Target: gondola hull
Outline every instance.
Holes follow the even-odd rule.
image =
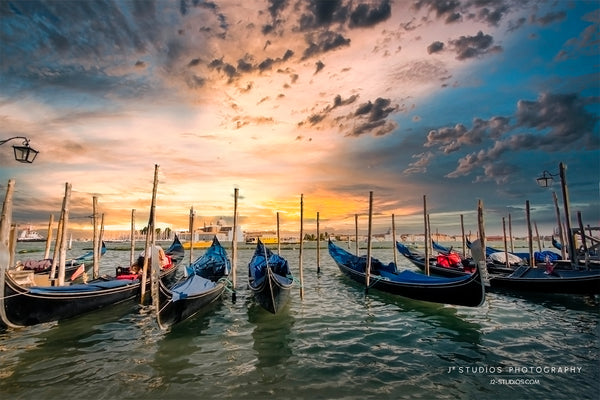
[[[255,252],[248,266],[249,276],[249,287],[252,292],[257,303],[266,310],[274,314],[278,312],[287,302],[290,296],[290,292],[294,281],[291,275],[287,261],[282,257],[277,254],[273,254],[259,239],[257,245]]]
[[[107,306],[134,299],[140,295],[141,284],[140,280],[111,280],[107,281],[101,280],[92,281],[85,285],[78,285],[62,287],[51,287],[42,289],[26,288],[21,286],[13,280],[9,273],[5,275],[4,304],[5,314],[10,324],[20,326],[28,326],[48,322],[63,320]],[[162,274],[162,279],[171,280],[175,275],[177,270],[174,266]],[[96,283],[105,287],[95,290],[87,290]],[[148,281],[147,288],[151,285]],[[110,287],[113,283],[116,287]],[[72,287],[72,291],[66,290]]]
[[[479,269],[474,273],[467,276],[452,278],[434,277],[412,273],[408,270],[398,274],[394,280],[385,278],[384,275],[392,275],[383,271],[381,275],[376,272],[370,276],[369,287],[393,294],[413,299],[437,303],[474,307],[480,306],[485,300],[485,290]],[[364,263],[364,258],[358,257],[338,247],[329,241],[329,252],[342,273],[357,282],[366,285],[366,275],[363,268],[362,272],[355,267]],[[403,274],[407,277],[403,282]]]
[[[215,236],[212,243],[204,254],[186,268],[188,276],[182,278],[171,287],[167,287],[163,282],[159,281],[158,289],[158,305],[156,315],[159,326],[164,328],[192,317],[210,304],[218,300],[226,288],[227,278],[231,269],[231,264],[225,250]]]
[[[192,317],[212,303],[218,300],[225,290],[225,282],[218,282],[214,288],[201,293],[189,296],[185,298],[174,301],[172,291],[161,282],[159,285],[159,307],[157,320],[160,326],[164,327],[178,323]]]
[[[547,273],[543,268],[521,267],[512,274],[508,276],[491,276],[490,281],[491,289],[500,289],[524,292],[532,292],[554,294],[600,294],[600,270],[569,270],[555,269],[552,273]]]
[[[260,282],[252,282],[249,286],[253,294],[255,299],[259,305],[271,313],[275,314],[286,304],[289,299],[292,285],[292,280],[278,276],[271,271],[271,269],[267,269],[267,276]]]
[[[111,305],[135,299],[141,295],[142,284],[140,279],[120,279],[112,277],[105,277],[93,280],[85,284],[81,284],[62,286],[37,286],[30,287],[22,285],[13,278],[11,272],[1,269],[3,288],[3,297],[2,324],[8,326],[27,326],[66,319]],[[176,236],[174,242],[165,253],[172,257],[172,267],[160,271],[160,279],[168,285],[174,281],[177,271],[177,264],[183,257],[184,251],[179,240]],[[146,283],[146,291],[150,290],[150,279]]]

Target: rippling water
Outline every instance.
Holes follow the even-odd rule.
[[[489,293],[484,305],[478,308],[446,306],[409,300],[372,290],[365,297],[363,288],[341,275],[325,249],[321,249],[321,273],[317,274],[315,249],[304,248],[304,298],[297,285],[288,306],[275,316],[256,306],[246,285],[246,267],[253,250],[241,249],[238,257],[237,302],[232,304],[230,293],[201,314],[166,331],[159,330],[150,308],[132,303],[122,304],[66,321],[0,332],[0,399],[213,399],[258,399],[266,397],[288,399],[518,399],[522,398],[597,399],[600,395],[600,341],[598,297],[564,296],[522,296],[505,293]],[[129,252],[112,250],[116,245],[110,243],[101,263],[101,272],[113,272],[115,266],[128,264]],[[282,250],[298,279],[298,250]],[[374,256],[386,261],[392,260],[392,249],[374,249]],[[18,255],[19,259],[40,258],[39,252]],[[77,243],[71,253],[76,256],[88,243]],[[413,269],[411,265],[399,257],[400,266]],[[36,248],[44,245],[27,244],[20,247]]]

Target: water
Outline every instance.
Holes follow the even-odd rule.
[[[238,255],[237,302],[232,303],[230,294],[201,314],[166,331],[159,330],[150,310],[133,303],[123,304],[66,321],[0,332],[0,398],[5,399],[260,399],[502,399],[541,398],[564,399],[596,399],[600,396],[599,331],[598,297],[566,296],[522,296],[498,293],[488,293],[485,304],[478,308],[454,307],[414,301],[371,290],[366,298],[363,288],[341,275],[325,249],[321,249],[321,274],[316,274],[316,250],[304,247],[304,299],[299,299],[300,287],[296,286],[289,305],[277,315],[269,314],[256,305],[246,287],[246,267],[253,250],[240,248]],[[112,250],[117,244],[108,244],[108,251],[102,260],[101,272],[113,272],[115,266],[128,264],[129,252]],[[282,250],[298,279],[298,250]],[[374,250],[374,255],[387,262],[393,258],[390,247]],[[71,255],[79,255],[90,243],[75,243]],[[40,257],[40,252],[17,255],[19,259]],[[43,244],[20,244],[20,248],[43,248]],[[403,258],[399,257],[400,266],[413,269]]]

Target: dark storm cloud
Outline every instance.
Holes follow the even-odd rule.
[[[500,140],[496,140],[490,148],[469,154],[459,159],[457,168],[446,176],[455,177],[467,175],[479,168],[483,168],[488,179],[504,180],[506,176],[492,175],[497,169],[489,168],[492,164],[502,162],[503,155],[509,152],[544,151],[551,153],[562,151],[566,148],[576,150],[597,151],[600,147],[598,127],[598,117],[587,110],[586,106],[599,103],[598,98],[582,98],[575,94],[546,94],[541,95],[536,101],[520,100],[517,106],[515,125],[509,127],[503,119],[499,125],[500,131],[490,136],[498,138],[500,134],[507,138]],[[446,144],[450,135],[442,136],[438,135],[436,142]],[[526,132],[521,132],[533,129],[534,133]],[[433,135],[431,144],[436,139]],[[502,170],[508,170],[507,166]]]
[[[391,8],[389,0],[385,0],[376,6],[371,6],[368,4],[360,4],[350,13],[350,22],[349,24],[350,28],[373,26],[388,19],[391,15]]]
[[[442,51],[444,47],[444,43],[437,41],[435,41],[427,47],[428,54],[436,53]]]
[[[303,60],[326,52],[350,45],[350,39],[347,39],[342,35],[338,33],[329,31],[325,31],[317,34],[310,34],[306,35],[305,39],[308,45],[303,54],[302,58]]]
[[[316,63],[316,69],[314,73],[316,74],[322,70],[325,66],[324,62],[318,61]]]
[[[359,136],[366,133],[371,133],[375,136],[382,136],[394,130],[398,125],[393,121],[388,121],[387,118],[390,114],[398,110],[398,105],[392,105],[391,99],[377,98],[374,103],[370,101],[358,106],[353,115],[355,118],[353,128],[351,132],[346,135],[351,136]]]
[[[308,117],[307,122],[312,126],[316,125],[325,119],[331,111],[339,107],[345,106],[354,103],[358,99],[358,95],[354,95],[344,100],[339,94],[334,99],[332,105],[327,105],[323,110]],[[303,125],[304,123],[302,122],[298,125]]]
[[[451,40],[449,43],[451,47],[457,54],[457,59],[462,60],[479,57],[491,53],[499,52],[502,50],[501,46],[493,46],[493,37],[480,31],[474,36],[462,36],[455,40]]]

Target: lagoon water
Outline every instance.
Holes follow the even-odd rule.
[[[229,293],[203,313],[166,331],[161,330],[153,319],[152,309],[128,302],[66,321],[0,332],[0,399],[265,399],[598,399],[600,395],[600,338],[598,297],[557,295],[549,296],[529,296],[506,293],[488,293],[484,305],[478,308],[447,306],[415,301],[371,290],[365,297],[364,288],[343,276],[323,246],[320,255],[321,272],[317,274],[315,244],[306,246],[303,253],[304,297],[300,299],[300,286],[296,286],[288,306],[275,316],[255,305],[246,284],[247,264],[252,254],[252,249],[239,249],[237,272],[237,300],[234,304]],[[128,265],[129,252],[113,249],[124,245],[109,244],[108,251],[101,261],[101,273],[112,273],[117,265]],[[28,243],[17,246],[37,251],[17,255],[19,260],[41,258],[44,244]],[[298,279],[298,249],[283,249],[282,254],[289,262]],[[374,256],[388,262],[394,257],[390,245],[372,250]],[[90,243],[77,242],[69,253],[77,257]],[[400,267],[415,269],[410,263],[398,255]],[[200,255],[203,250],[195,249],[194,255]]]

